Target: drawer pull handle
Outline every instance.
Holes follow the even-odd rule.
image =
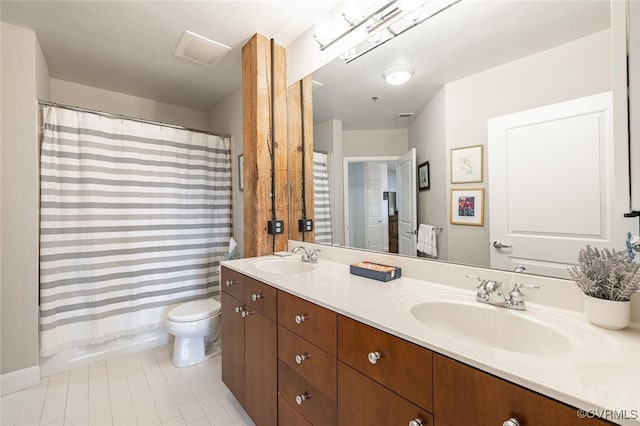
[[[229,287],[236,284],[237,282],[234,280],[226,280],[225,282],[225,286],[228,287]]]
[[[264,298],[264,296],[263,294],[255,293],[257,294],[252,294],[251,298],[254,302]]]
[[[253,314],[254,312],[250,310],[243,309],[241,313],[242,318],[244,318],[248,317],[248,316]]]
[[[423,426],[424,423],[423,423],[422,419],[418,418],[416,418],[414,419],[409,421],[408,426]]]
[[[295,357],[295,361],[297,364],[301,364],[310,357],[309,355],[305,353],[306,354],[297,354]]]
[[[375,364],[382,358],[382,354],[381,353],[376,351],[377,352],[370,352],[368,355],[368,359],[371,364]]]
[[[305,321],[309,319],[309,317],[303,314],[304,315],[296,315],[294,318],[296,324],[300,324]]]
[[[303,393],[305,394],[297,395],[296,398],[295,397],[297,405],[302,405],[305,400],[310,399],[311,395],[307,392]]]
[[[521,426],[520,422],[517,419],[513,418],[507,419],[509,420],[504,421],[502,425],[505,426]]]
[[[239,306],[236,306],[235,308],[235,312],[239,314],[241,314],[243,312],[243,308]]]

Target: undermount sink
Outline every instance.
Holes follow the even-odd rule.
[[[315,265],[311,263],[301,261],[300,257],[292,257],[288,258],[273,258],[257,260],[251,264],[253,268],[260,271],[277,274],[288,274],[293,275],[306,273],[312,271],[315,267]]]
[[[573,347],[570,340],[547,325],[529,317],[524,313],[486,305],[469,303],[432,301],[418,304],[411,308],[411,315],[425,325],[440,332],[465,340],[497,349],[531,355],[554,356],[569,353]]]

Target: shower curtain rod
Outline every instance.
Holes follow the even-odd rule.
[[[190,128],[182,126],[169,124],[145,119],[127,116],[119,114],[111,113],[74,106],[67,105],[49,101],[38,100],[39,106],[52,106],[75,111],[91,113],[111,118],[118,118],[148,124],[159,125],[159,126],[189,131],[217,136],[224,138],[230,138],[231,134],[213,132]]]

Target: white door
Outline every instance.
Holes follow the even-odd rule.
[[[577,252],[586,245],[623,249],[626,231],[632,229],[629,221],[613,211],[613,174],[611,93],[604,93],[495,118],[488,121],[489,198],[491,267],[512,270],[518,266],[524,266],[527,272],[568,278],[567,267],[577,262]]]
[[[383,175],[382,170],[387,168],[382,164],[376,163],[367,163],[365,166],[365,207],[364,211],[365,215],[365,233],[366,249],[384,251],[383,238],[384,231],[383,220],[383,179],[387,178]]]
[[[417,220],[417,193],[416,184],[417,180],[416,173],[416,150],[413,148],[402,156],[398,163],[397,197],[398,211],[398,249],[400,254],[416,256]]]

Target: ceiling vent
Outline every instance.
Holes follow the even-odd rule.
[[[230,47],[194,33],[190,31],[185,31],[179,42],[175,52],[175,56],[197,63],[205,65],[214,68],[220,63],[231,49]]]
[[[409,119],[415,114],[411,112],[409,113],[399,113],[397,117],[397,121],[404,121]]]

